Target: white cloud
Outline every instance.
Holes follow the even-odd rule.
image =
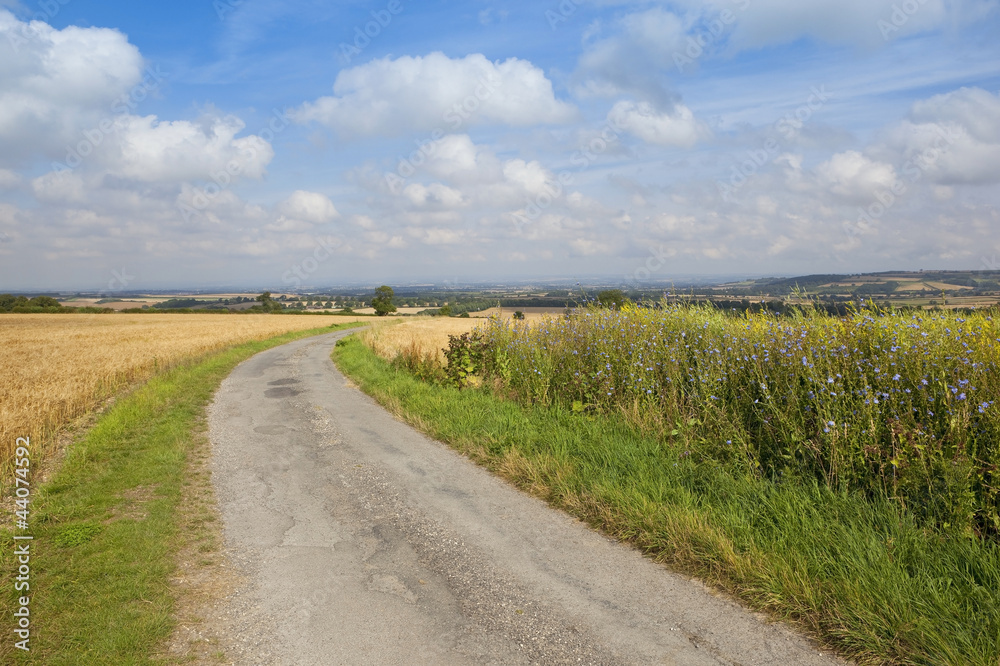
[[[403,195],[414,205],[419,206],[435,205],[445,208],[456,208],[464,206],[465,200],[462,192],[440,183],[433,183],[426,185],[417,183],[406,186],[403,191]]]
[[[144,63],[137,48],[122,33],[111,29],[68,27],[59,31],[40,21],[28,23],[17,20],[9,11],[0,9],[0,163],[16,164],[40,153],[53,157],[64,151],[66,144],[80,139],[80,133],[111,112],[116,102],[142,80]]]
[[[527,194],[538,195],[548,190],[547,185],[554,181],[554,176],[537,161],[527,162],[521,159],[514,159],[504,163],[503,174],[506,182],[516,186]]]
[[[63,204],[83,204],[87,202],[86,188],[82,177],[78,174],[68,170],[61,170],[48,173],[32,181],[32,190],[36,198],[41,202]]]
[[[926,175],[942,184],[976,184],[1000,182],[1000,96],[978,88],[963,88],[915,103],[909,118],[888,131],[885,144],[873,149],[896,158],[902,165],[901,170],[915,177]]]
[[[555,98],[551,84],[542,71],[528,61],[515,58],[495,63],[476,53],[453,60],[438,51],[425,56],[405,56],[394,60],[388,57],[341,71],[334,84],[334,94],[304,105],[293,114],[295,121],[303,123],[313,121],[328,125],[344,136],[396,135],[410,131],[454,131],[470,125],[491,124],[518,126],[568,122],[575,118],[576,112],[572,106]]]
[[[659,113],[651,104],[644,102],[619,101],[608,114],[609,121],[646,142],[657,145],[689,148],[695,144],[699,139],[711,135],[707,126],[695,119],[691,109],[681,104],[675,105],[671,113]]]
[[[831,192],[851,202],[861,203],[873,200],[877,193],[891,189],[898,178],[892,165],[874,161],[856,151],[848,151],[835,155],[816,169],[820,185]]]
[[[486,147],[475,144],[467,134],[447,135],[433,144],[433,149],[428,152],[426,163],[421,167],[434,177],[458,183],[465,183],[496,180],[501,171],[500,160]]]
[[[332,201],[326,196],[320,193],[298,190],[278,205],[277,211],[286,217],[315,224],[323,224],[338,218],[339,214]]]
[[[155,117],[122,116],[115,120],[117,131],[110,135],[98,158],[108,173],[145,182],[176,182],[190,180],[214,180],[221,185],[246,177],[256,179],[263,177],[266,165],[273,159],[273,149],[270,144],[255,136],[234,138],[245,126],[242,120],[233,116],[219,117],[207,117],[198,123],[187,121],[160,121]]]

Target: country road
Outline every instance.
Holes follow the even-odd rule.
[[[402,424],[347,382],[329,359],[335,341],[348,333],[342,332],[302,340],[266,351],[241,364],[223,383],[209,411],[213,480],[223,521],[225,553],[244,582],[223,602],[231,621],[230,659],[239,664],[614,664],[743,665],[842,664],[783,626],[765,623],[758,616],[587,528],[584,524],[516,490],[443,445]]]

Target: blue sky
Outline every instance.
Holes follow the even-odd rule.
[[[340,284],[604,277],[639,287],[684,275],[765,275],[931,268],[973,270],[1000,267],[1000,7],[997,0],[741,0],[489,2],[265,2],[254,0],[184,0],[167,4],[70,0],[0,2],[0,290],[131,290],[228,285],[288,289]]]

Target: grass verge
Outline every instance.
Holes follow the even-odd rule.
[[[632,543],[658,561],[691,574],[744,600],[751,606],[797,624],[842,654],[864,664],[971,664],[996,666],[1000,661],[1000,549],[991,542],[938,534],[917,526],[893,504],[794,480],[777,484],[693,461],[683,445],[666,446],[656,439],[642,436],[614,418],[585,416],[557,408],[523,407],[482,390],[460,390],[421,381],[379,358],[355,339],[346,339],[335,348],[334,359],[345,374],[394,413],[439,440],[444,441],[520,487],[617,538]]]
[[[10,526],[3,526],[0,572],[5,607],[13,610],[4,613],[0,662],[34,664],[150,664],[174,628],[175,595],[170,583],[181,547],[192,539],[178,528],[193,524],[182,502],[190,456],[197,442],[204,437],[204,411],[217,387],[238,363],[261,351],[293,340],[352,326],[338,325],[292,333],[264,341],[244,344],[156,376],[117,402],[68,452],[60,468],[46,485],[32,489],[30,509],[30,591],[14,592],[17,569]],[[12,614],[19,596],[30,595],[30,653],[14,647]]]

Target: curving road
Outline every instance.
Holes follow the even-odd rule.
[[[262,353],[241,364],[223,383],[209,411],[213,479],[224,523],[225,550],[245,582],[223,602],[230,624],[232,658],[239,664],[584,664],[775,665],[840,663],[782,626],[770,624],[696,583],[670,572],[511,487],[444,446],[403,425],[348,383],[329,358],[334,343],[344,332],[301,340]]]

